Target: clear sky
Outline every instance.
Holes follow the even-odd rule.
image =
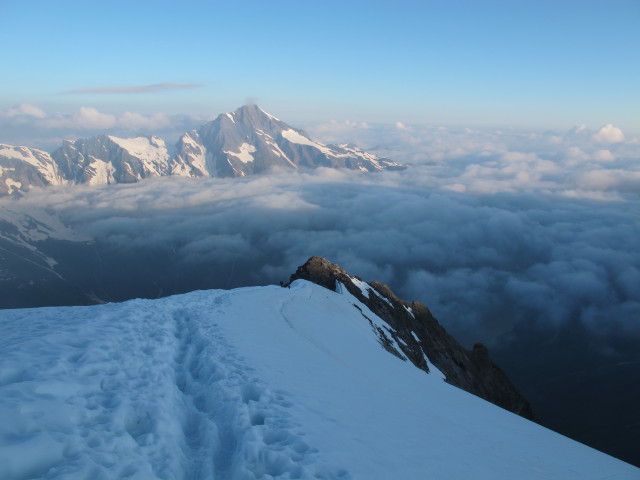
[[[174,1],[120,0],[100,1],[0,0],[0,59],[0,113],[26,102],[48,112],[70,113],[84,106],[114,114],[125,112],[184,114],[209,116],[237,108],[250,98],[283,119],[303,121],[344,120],[556,128],[585,123],[594,128],[610,122],[628,131],[640,132],[640,0],[535,0],[485,1],[481,0],[367,1]]]

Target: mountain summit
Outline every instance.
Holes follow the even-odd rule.
[[[217,176],[221,177],[242,176],[265,172],[275,168],[309,168],[324,167],[357,169],[365,171],[374,171],[392,168],[402,168],[399,164],[346,145],[324,145],[310,139],[304,131],[295,129],[280,120],[265,112],[256,105],[248,104],[231,113],[222,114],[199,129],[184,134],[178,143],[178,152],[174,158],[171,168],[173,174],[191,176]]]
[[[69,184],[92,184],[134,183],[148,177],[174,175],[192,177],[234,177],[258,174],[278,169],[291,169],[324,167],[354,169],[371,172],[389,169],[401,169],[405,166],[348,145],[325,145],[314,141],[303,131],[292,127],[265,112],[256,105],[248,104],[233,112],[219,115],[216,119],[182,135],[174,149],[169,149],[163,140],[154,136],[127,138],[105,135],[72,141],[65,140],[62,146],[50,154],[39,150],[0,144],[0,196],[27,191],[30,187]]]
[[[518,392],[501,369],[491,361],[487,347],[477,343],[471,351],[467,350],[440,325],[426,306],[416,301],[409,303],[399,298],[386,286],[378,282],[367,283],[349,274],[339,266],[321,257],[312,257],[291,276],[290,282],[300,279],[307,280],[334,291],[345,290],[385,322],[383,328],[374,328],[380,343],[388,352],[426,372],[430,372],[429,364],[436,367],[444,376],[444,381],[519,415],[532,420],[534,416],[528,401]],[[362,311],[363,317],[372,323]]]
[[[446,374],[430,363],[432,344],[416,329],[425,318],[416,305],[401,304],[380,287],[368,284],[325,262],[314,260],[296,274],[309,273],[337,292],[298,277],[286,288],[271,286],[202,291],[154,300],[134,300],[120,304],[4,311],[0,323],[0,478],[13,480],[87,478],[186,479],[294,479],[357,480],[432,479],[558,480],[637,479],[640,470],[537,425],[442,381]],[[396,335],[403,328],[375,314],[377,299],[394,311],[400,308],[417,317],[411,331]],[[418,369],[401,357],[419,352],[430,373]],[[412,331],[419,338],[405,347]]]

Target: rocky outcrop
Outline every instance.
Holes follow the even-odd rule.
[[[312,257],[291,276],[290,282],[299,279],[307,280],[335,291],[345,288],[371,311],[387,323],[389,328],[376,328],[381,345],[391,353],[403,359],[410,361],[417,367],[429,373],[429,362],[443,373],[447,382],[528,419],[535,419],[532,410],[528,402],[511,383],[505,374],[490,358],[487,347],[481,344],[475,344],[472,350],[468,350],[461,346],[437,321],[426,306],[416,301],[409,303],[399,298],[385,285],[376,282],[366,283],[357,277],[351,276],[339,266],[321,257]],[[366,313],[361,311],[366,319]]]

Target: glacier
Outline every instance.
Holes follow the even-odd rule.
[[[64,307],[0,311],[0,479],[124,478],[149,479],[495,479],[640,479],[640,469],[589,448],[447,384],[435,368],[428,374],[384,350],[363,315],[384,322],[344,288],[335,292],[305,280],[296,280],[287,288],[273,286],[201,291],[153,300],[139,300],[86,307]]]

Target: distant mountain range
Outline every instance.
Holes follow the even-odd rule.
[[[51,153],[22,146],[0,145],[0,196],[12,195],[27,191],[32,187],[72,184],[101,184],[134,183],[148,177],[174,175],[188,177],[237,177],[263,173],[277,169],[291,169],[324,167],[353,169],[371,172],[389,169],[403,169],[403,165],[361,150],[351,145],[326,145],[313,141],[301,130],[293,128],[252,104],[241,107],[232,113],[221,114],[214,120],[184,134],[173,148],[167,147],[165,141],[155,136],[143,136],[132,138],[122,138],[106,135],[72,141],[65,140],[62,146]]]

